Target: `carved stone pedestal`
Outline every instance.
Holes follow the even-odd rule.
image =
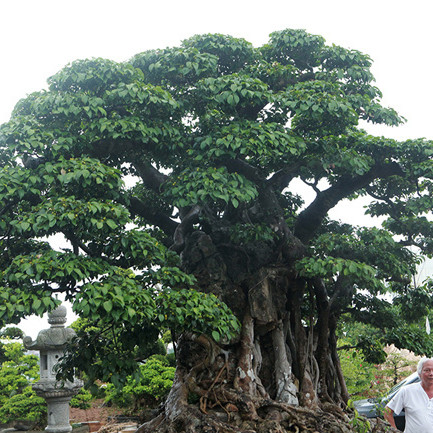
[[[66,433],[71,431],[72,427],[69,422],[69,403],[72,397],[73,396],[64,397],[60,397],[56,396],[51,398],[45,397],[47,404],[48,420],[48,424],[44,431],[51,433]]]

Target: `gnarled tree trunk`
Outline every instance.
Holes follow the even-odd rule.
[[[336,352],[333,317],[326,299],[310,292],[306,282],[298,279],[287,262],[284,266],[264,265],[252,272],[254,264],[245,259],[254,255],[241,249],[219,246],[205,233],[196,231],[188,239],[182,254],[185,269],[197,276],[201,290],[215,293],[235,312],[242,324],[242,330],[237,341],[219,345],[203,335],[181,335],[177,343],[177,369],[173,387],[159,416],[139,429],[140,433],[155,432],[247,432],[328,431],[344,432],[349,430],[347,415],[342,411],[347,395]],[[304,311],[308,297],[311,311]],[[310,315],[310,324],[304,321]]]

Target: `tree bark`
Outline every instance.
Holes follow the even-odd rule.
[[[139,433],[204,432],[284,432],[300,430],[307,431],[349,431],[348,419],[341,410],[348,398],[336,351],[335,328],[326,289],[320,281],[310,283],[297,276],[292,266],[305,250],[301,243],[290,234],[275,206],[269,215],[279,239],[272,247],[261,243],[253,249],[248,246],[232,245],[217,225],[209,226],[207,232],[196,230],[184,230],[178,246],[184,269],[197,277],[199,291],[214,293],[230,307],[243,325],[239,339],[223,346],[204,336],[183,335],[177,343],[177,370],[173,388],[158,419],[143,425]],[[274,206],[276,202],[270,195],[261,199],[263,207]],[[293,247],[291,253],[285,255],[282,250]],[[329,423],[312,421],[329,418]]]

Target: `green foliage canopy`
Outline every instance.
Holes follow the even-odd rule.
[[[324,39],[296,29],[271,33],[269,43],[256,49],[245,40],[217,34],[191,37],[179,47],[142,52],[123,64],[104,59],[78,60],[48,79],[48,90],[34,93],[17,103],[10,120],[0,127],[0,323],[17,323],[22,317],[51,310],[57,303],[55,293],[62,293],[81,317],[97,323],[105,335],[98,346],[96,333],[81,349],[91,359],[93,347],[109,346],[112,356],[95,376],[114,377],[124,368],[130,373],[136,366],[129,354],[136,349],[138,335],[154,336],[158,328],[204,333],[217,339],[234,337],[239,328],[237,320],[217,296],[190,289],[203,289],[204,283],[182,270],[180,258],[195,256],[185,248],[186,237],[201,229],[228,249],[245,251],[247,266],[229,271],[239,282],[250,272],[285,259],[310,288],[317,277],[326,283],[326,295],[338,315],[350,308],[360,317],[379,308],[378,294],[394,290],[402,294],[415,271],[417,257],[406,247],[415,246],[425,254],[433,254],[433,227],[426,215],[432,209],[433,145],[422,139],[403,142],[368,135],[358,127],[359,120],[396,126],[404,120],[392,109],[383,107],[370,70],[371,59],[358,51],[326,45]],[[367,212],[387,218],[382,229],[356,228],[327,219],[327,212],[342,200],[367,195],[374,199]],[[290,189],[293,179],[301,179],[315,191],[317,197],[308,205]],[[62,233],[69,246],[55,250],[46,239]],[[137,181],[132,187],[122,181],[126,176]]]

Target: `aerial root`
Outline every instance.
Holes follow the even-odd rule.
[[[220,370],[209,388],[205,393],[200,399],[200,410],[205,414],[207,414],[206,407],[209,394],[213,389],[215,385],[219,380],[222,374],[228,367],[228,362],[226,361],[223,366]],[[216,393],[214,391],[214,396],[216,400],[224,410],[226,410],[218,400],[216,396]]]

